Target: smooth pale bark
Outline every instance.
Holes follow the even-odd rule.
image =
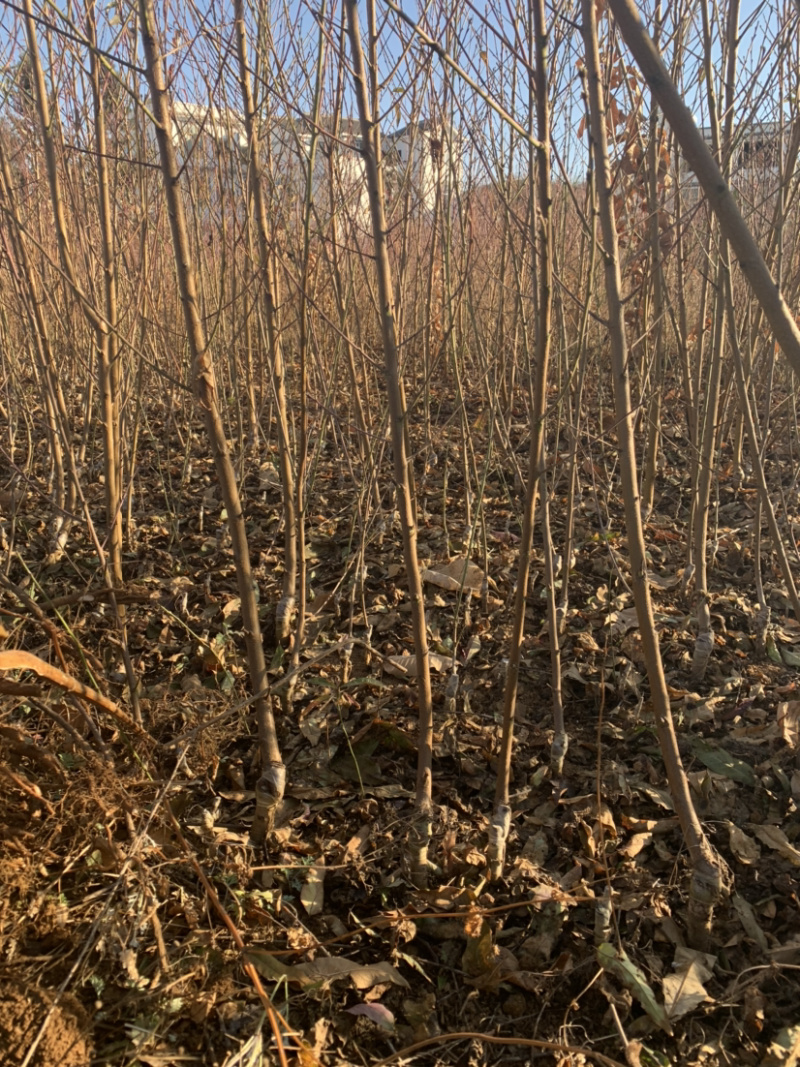
[[[417,816],[409,838],[409,865],[416,885],[426,885],[429,866],[428,851],[432,835],[432,783],[433,717],[429,653],[423,589],[417,554],[417,529],[405,435],[406,412],[401,385],[395,308],[388,248],[382,180],[378,161],[379,135],[369,97],[356,0],[347,0],[346,10],[353,65],[353,75],[361,129],[371,216],[380,307],[386,386],[388,402],[398,511],[402,530],[404,556],[411,607],[413,636],[417,670],[417,687],[419,708],[418,761],[416,799]]]
[[[663,191],[659,189],[659,172],[661,131],[656,107],[652,106],[650,116],[647,158],[648,174],[646,180],[649,213],[648,238],[650,245],[651,269],[653,350],[650,384],[650,399],[647,405],[647,440],[642,481],[642,515],[650,516],[654,503],[660,441],[664,370],[666,365],[664,308],[665,304],[665,289],[662,253],[660,244],[659,209],[663,200]],[[655,20],[660,23],[660,6]]]
[[[120,407],[121,381],[119,372],[117,283],[114,227],[112,213],[112,192],[107,158],[105,110],[96,51],[93,47],[90,54],[90,68],[95,128],[96,160],[102,254],[103,260],[104,322],[95,332],[98,362],[97,373],[101,408],[104,449],[106,523],[108,535],[109,583],[112,589],[123,585],[122,558],[122,458],[120,436]],[[135,720],[141,722],[139,687],[129,650],[125,606],[117,602],[112,592],[111,601],[122,639],[121,648]],[[92,46],[96,44],[94,0],[89,0],[87,7],[87,35]]]
[[[243,510],[219,408],[215,374],[198,302],[195,274],[189,243],[176,154],[171,135],[172,125],[164,73],[163,56],[157,41],[155,13],[152,0],[140,0],[141,33],[146,62],[146,71],[164,182],[164,190],[170,222],[175,263],[188,343],[192,354],[193,374],[198,401],[203,414],[224,504],[227,512],[240,599],[248,664],[258,724],[262,771],[256,786],[256,809],[251,834],[255,842],[263,841],[285,789],[286,770],[281,758],[268,691],[269,686]]]
[[[609,334],[620,462],[620,479],[624,502],[626,532],[630,562],[630,582],[636,609],[656,728],[671,795],[693,867],[688,908],[688,936],[694,946],[707,944],[714,905],[718,903],[724,888],[723,865],[706,837],[694,808],[688,782],[679,753],[648,584],[645,545],[638,490],[633,413],[628,369],[629,357],[624,320],[617,236],[612,203],[612,180],[606,133],[607,125],[595,20],[594,0],[582,0],[582,30],[585,42],[587,85],[597,185],[599,215],[602,229]]]
[[[283,499],[284,527],[284,565],[283,594],[276,610],[276,628],[278,640],[285,641],[289,636],[296,605],[298,578],[298,542],[295,479],[292,461],[286,385],[286,373],[278,310],[280,299],[278,280],[274,267],[260,159],[261,149],[247,57],[247,47],[243,0],[235,0],[234,8],[239,76],[248,146],[248,189],[253,205],[257,235],[268,344],[278,427],[279,465]]]
[[[548,47],[543,0],[533,0],[533,15],[536,58],[533,89],[536,118],[536,204],[531,206],[532,235],[537,251],[538,308],[533,365],[531,435],[521,543],[516,580],[515,608],[511,631],[505,683],[502,732],[494,806],[489,832],[488,858],[491,877],[496,879],[502,876],[511,814],[509,802],[518,681],[522,655],[533,533],[540,479],[544,474],[544,433],[551,334],[552,282],[552,237],[550,171],[550,124],[548,90]],[[567,746],[560,692],[554,677],[554,738],[551,760],[557,771],[561,769]],[[555,602],[552,596],[549,601],[552,650],[557,670],[559,662],[559,641],[555,617]],[[548,577],[553,580],[551,557]],[[552,548],[546,543],[545,552]]]
[[[105,303],[104,310],[105,323],[95,331],[98,360],[98,385],[100,396],[104,442],[106,519],[109,539],[108,546],[112,584],[119,587],[122,583],[121,458],[119,436],[119,411],[120,389],[117,336],[117,288],[110,180],[108,170],[104,103],[96,54],[93,49],[90,53],[90,72],[94,117],[97,173]],[[92,45],[96,45],[96,30],[93,0],[87,6],[87,36]],[[124,606],[119,607],[120,620],[124,620]]]

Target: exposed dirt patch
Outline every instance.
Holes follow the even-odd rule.
[[[3,981],[0,985],[0,999],[3,1009],[0,1015],[0,1061],[7,1067],[16,1067],[22,1063],[55,1000],[53,992],[30,985],[20,986]],[[71,994],[62,994],[50,1015],[31,1062],[31,1067],[85,1067],[91,1060],[93,1049],[90,1024],[86,1012]]]

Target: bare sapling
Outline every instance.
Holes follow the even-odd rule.
[[[316,209],[314,198],[315,171],[319,137],[320,112],[327,39],[325,29],[326,5],[323,1],[319,14],[319,27],[310,138],[307,161],[302,226],[303,237],[299,286],[299,331],[298,376],[299,416],[295,486],[296,498],[295,517],[297,541],[296,553],[297,567],[298,606],[291,668],[298,668],[305,634],[307,590],[306,542],[305,535],[306,507],[306,487],[309,444],[308,399],[308,367],[310,356],[312,325],[310,299],[312,248],[312,229],[315,223]]]
[[[490,875],[494,880],[502,876],[511,817],[509,803],[518,683],[522,654],[533,534],[540,476],[544,467],[543,453],[551,327],[552,233],[550,175],[550,124],[548,90],[548,43],[543,0],[532,0],[533,25],[531,31],[535,37],[535,69],[532,88],[537,127],[535,153],[531,153],[531,179],[536,181],[536,208],[531,214],[532,238],[537,250],[539,298],[531,388],[532,402],[530,443],[520,551],[517,568],[514,613],[508,649],[498,773],[489,832],[488,854]],[[559,678],[558,690],[554,692],[555,730],[552,760],[559,774],[566,751],[567,739],[564,727]],[[555,613],[555,599],[550,598],[550,640],[554,663],[558,662],[559,641]],[[548,544],[544,550],[553,552]]]
[[[239,76],[248,146],[248,166],[249,194],[255,219],[262,284],[268,346],[278,430],[279,463],[284,515],[284,563],[283,594],[276,610],[276,633],[278,640],[285,641],[290,633],[296,605],[298,574],[298,544],[295,476],[292,458],[286,384],[286,373],[279,316],[280,295],[271,244],[261,165],[261,147],[247,52],[247,42],[243,0],[235,0],[234,8]]]
[[[790,561],[771,500],[761,457],[761,442],[748,392],[744,361],[733,317],[733,288],[729,271],[724,280],[725,296],[729,306],[728,326],[740,406],[750,453],[752,468],[759,494],[758,507],[754,521],[758,522],[758,535],[759,539],[762,512],[766,516],[772,544],[787,591],[789,600],[797,618],[800,619],[800,598],[795,584]],[[756,583],[761,621],[756,620],[757,629],[756,636],[758,643],[763,647],[770,611],[764,593],[760,573],[760,561],[756,559]]]
[[[703,679],[713,651],[713,637],[707,584],[708,556],[708,525],[719,427],[723,358],[726,335],[726,318],[728,311],[723,281],[730,271],[728,244],[724,237],[719,240],[713,266],[715,280],[712,299],[713,342],[705,389],[697,397],[698,403],[702,394],[703,408],[697,419],[700,429],[698,470],[693,517],[697,636],[692,658],[692,680],[695,685]],[[738,1],[734,0],[728,10],[728,29],[726,45],[726,79],[727,93],[724,105],[725,118],[724,129],[720,127],[712,67],[710,19],[707,2],[702,3],[705,82],[713,147],[717,156],[722,162],[726,180],[730,175],[731,136],[733,127],[733,93],[737,53],[736,42],[736,27],[738,23]]]
[[[14,184],[9,162],[0,137],[0,210],[13,225],[2,228],[4,236],[13,241],[16,255],[7,257],[10,264],[18,263],[17,269],[10,268],[14,274],[19,273],[17,284],[30,326],[34,356],[44,411],[51,468],[51,498],[55,514],[50,559],[60,558],[67,540],[71,516],[74,512],[77,490],[70,458],[72,446],[65,401],[58,377],[48,321],[44,313],[42,290],[29,250],[25,222],[13,195]]]
[[[416,816],[411,828],[408,845],[408,862],[413,880],[420,888],[426,885],[431,864],[428,856],[433,829],[432,785],[433,719],[429,653],[423,589],[417,552],[417,526],[406,444],[406,410],[401,386],[396,315],[388,247],[382,176],[379,168],[380,130],[370,97],[356,0],[346,0],[346,12],[353,67],[353,77],[361,130],[374,243],[386,385],[398,512],[402,531],[403,549],[411,607],[413,639],[416,661],[419,711],[418,766],[416,789]],[[373,69],[373,80],[378,73]]]
[[[568,399],[573,411],[572,418],[568,423],[569,455],[567,466],[567,494],[564,518],[566,526],[563,547],[563,561],[562,588],[557,610],[559,634],[564,636],[569,610],[569,591],[575,540],[575,516],[578,493],[578,471],[579,429],[589,360],[588,327],[594,292],[597,252],[596,199],[593,167],[589,151],[585,214],[589,220],[588,231],[582,233],[580,262],[582,267],[587,258],[580,319],[576,344],[578,365],[572,375],[577,379]],[[581,70],[582,89],[581,94],[586,114],[584,119],[587,139],[589,135],[588,105],[585,87],[585,70]]]
[[[254,842],[261,843],[272,824],[277,807],[284,795],[286,771],[282,760],[268,691],[269,686],[242,503],[220,413],[214,368],[198,303],[195,275],[186,223],[179,170],[172,135],[172,123],[164,70],[164,58],[158,42],[153,0],[140,0],[139,12],[147,78],[164,182],[164,191],[170,222],[174,257],[197,397],[202,412],[226,511],[234,558],[250,678],[258,724],[261,764],[261,773],[256,785],[256,809],[251,834]]]
[[[587,84],[600,220],[603,240],[606,294],[621,481],[630,567],[630,582],[636,609],[657,733],[673,804],[681,825],[691,864],[691,879],[688,912],[688,937],[693,945],[700,947],[708,943],[714,907],[720,902],[725,886],[724,865],[705,835],[694,807],[686,774],[680,757],[649,590],[635,453],[634,424],[628,366],[628,350],[623,313],[617,236],[612,203],[612,180],[607,141],[605,104],[601,81],[594,0],[582,0],[582,31],[585,45]]]
[[[654,104],[651,108],[647,154],[647,191],[649,218],[648,233],[650,248],[653,338],[652,342],[653,360],[649,389],[650,395],[646,411],[647,440],[642,481],[642,507],[644,516],[648,518],[653,509],[657,476],[665,361],[665,286],[662,247],[663,236],[659,226],[659,211],[663,211],[664,190],[659,188],[659,174],[662,168],[661,152],[663,133],[660,126],[657,108]],[[656,18],[658,24],[661,16],[659,8]]]
[[[61,267],[69,287],[77,298],[85,319],[94,333],[101,401],[108,552],[99,552],[111,593],[111,601],[132,702],[137,722],[140,718],[138,684],[128,649],[125,608],[118,603],[113,591],[122,585],[121,456],[119,445],[118,376],[116,333],[116,288],[109,180],[106,158],[105,122],[94,44],[94,14],[91,5],[87,8],[97,160],[97,169],[104,275],[104,309],[101,313],[81,288],[68,235],[65,206],[57,165],[54,129],[57,125],[51,112],[38,47],[36,28],[30,0],[26,0],[25,8],[29,58],[37,110],[44,147],[50,196]],[[65,526],[61,523],[52,558],[57,558],[63,550],[65,542]],[[73,467],[73,456],[67,443],[67,462]],[[73,470],[72,481],[78,493],[77,475]],[[68,421],[64,411],[61,425],[66,428]]]

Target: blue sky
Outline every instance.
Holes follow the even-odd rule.
[[[485,166],[493,168],[507,164],[509,146],[516,141],[520,168],[526,164],[524,146],[456,74],[446,68],[380,0],[376,0],[379,24],[382,117],[384,128],[392,129],[416,118],[439,117],[445,109],[455,124],[476,137]],[[416,20],[424,20],[425,31],[450,50],[470,76],[524,126],[528,118],[527,69],[520,57],[524,51],[526,7],[513,0],[495,0],[492,5],[463,0],[454,6],[439,0],[424,7],[404,1],[403,10]],[[318,14],[322,9],[303,0],[271,0],[271,47],[263,52],[260,83],[274,113],[310,112],[320,34],[324,37],[325,110],[332,106],[340,69],[337,53],[342,14],[340,0],[327,0],[322,20]],[[178,99],[238,106],[231,0],[163,0],[158,7],[173,89]],[[743,119],[751,109],[756,118],[774,118],[777,106],[774,40],[780,16],[776,1],[743,0],[741,11],[740,88],[736,101]],[[567,169],[573,174],[582,171],[584,147],[577,135],[581,112],[575,68],[583,50],[579,35],[561,12],[575,19],[576,12],[557,4],[559,15],[549,8],[554,49],[554,136]],[[133,11],[130,0],[113,0],[98,9],[102,44],[119,57],[131,59],[129,35],[123,30]],[[18,14],[6,6],[0,10],[0,66],[13,73],[25,48]],[[687,100],[700,122],[705,121],[704,84],[698,76],[697,39],[690,30],[686,36],[687,60],[684,85]],[[53,79],[63,86],[71,49],[85,64],[85,50],[55,36]],[[68,20],[59,18],[59,4],[37,8],[53,24],[69,29]],[[343,111],[354,114],[350,74],[344,78]],[[661,4],[667,15],[665,34],[670,34],[669,16],[675,5]],[[621,109],[629,109],[633,102],[618,94]],[[252,14],[249,29],[252,42],[257,32]],[[762,69],[757,68],[763,50],[769,57]],[[717,44],[714,58],[717,71],[721,60]],[[698,6],[694,5],[695,25],[699,24]],[[362,9],[362,32],[366,27],[366,15]],[[746,71],[756,71],[749,84]]]

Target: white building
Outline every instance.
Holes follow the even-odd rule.
[[[461,186],[463,175],[463,149],[461,134],[447,123],[436,124],[429,120],[410,124],[381,138],[384,170],[384,184],[388,197],[403,196],[406,185],[410,185],[412,210],[418,206],[432,212],[436,199],[437,187],[441,186],[442,191],[451,190]]]
[[[243,117],[232,109],[221,109],[205,105],[172,101],[172,140],[177,152],[180,166],[198,147],[198,138],[207,137],[209,142],[230,151],[238,151],[245,154],[247,150],[247,137]]]
[[[340,120],[335,137],[333,121],[327,116],[320,119],[317,131],[312,176],[312,198],[317,223],[329,221],[333,209],[341,222],[351,221],[362,230],[369,224],[369,205],[366,182],[365,162],[361,154],[357,123],[346,119]],[[284,225],[301,221],[306,196],[313,139],[313,129],[305,119],[281,118],[272,123],[270,134],[270,163],[273,186]]]
[[[425,121],[411,124],[382,137],[384,185],[388,200],[395,202],[409,192],[411,210],[433,210],[438,188],[451,190],[460,185],[463,177],[462,138],[452,126]],[[311,180],[316,225],[326,225],[334,211],[342,224],[351,223],[363,231],[369,228],[369,205],[359,124],[353,119],[340,119],[335,137],[333,120],[326,115],[319,120]],[[285,116],[270,121],[262,128],[261,141],[265,144],[268,130],[269,151],[261,162],[274,199],[273,208],[284,227],[301,222],[306,193],[313,136],[312,126],[305,117]],[[193,169],[214,167],[219,149],[247,158],[248,144],[243,116],[232,109],[174,101],[172,135],[180,165],[190,163]]]
[[[753,122],[737,126],[733,135],[730,184],[732,188],[748,199],[755,196],[764,200],[777,191],[780,179],[781,145],[782,124],[778,122]],[[680,173],[683,198],[688,205],[696,203],[702,197],[702,190],[694,173],[690,171],[685,160],[681,159]],[[699,129],[708,148],[713,151],[712,128],[706,125]]]

